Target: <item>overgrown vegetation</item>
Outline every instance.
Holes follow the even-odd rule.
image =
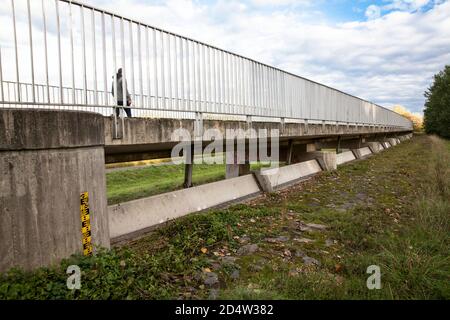
[[[15,299],[178,299],[219,298],[286,299],[449,299],[450,250],[449,231],[450,142],[423,135],[365,160],[343,166],[334,172],[321,174],[312,179],[280,192],[273,193],[247,203],[226,209],[191,215],[169,223],[148,236],[107,252],[101,252],[94,257],[73,257],[52,268],[43,268],[33,272],[14,270],[0,276],[0,298]],[[66,267],[71,264],[78,264],[82,270],[81,289],[72,291],[66,288]],[[366,268],[371,265],[380,265],[382,289],[369,291],[366,286]],[[321,224],[327,228],[305,228],[309,223]]]
[[[436,134],[446,138],[450,138],[450,65],[447,65],[443,70],[434,76],[434,82],[425,93],[427,100],[425,104],[424,117],[424,121],[425,131],[429,134]]]

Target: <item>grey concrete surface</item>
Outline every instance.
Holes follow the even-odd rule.
[[[372,153],[378,153],[383,150],[383,148],[380,142],[376,141],[372,142],[367,142],[367,144],[370,149]]]
[[[337,164],[338,166],[347,162],[355,160],[356,158],[352,151],[345,151],[338,154],[337,155]]]
[[[254,172],[255,176],[259,184],[263,190],[267,192],[271,192],[277,188],[286,184],[294,182],[297,180],[316,173],[320,172],[322,170],[317,160],[311,160],[287,166],[276,168],[264,168]]]
[[[37,110],[16,110],[0,109],[0,271],[5,271],[16,266],[29,270],[37,267],[52,265],[73,254],[82,252],[82,239],[80,213],[80,196],[82,192],[89,192],[89,198],[92,240],[93,244],[108,248],[110,244],[106,195],[103,123],[102,116],[91,113]]]
[[[301,141],[325,138],[332,138],[337,141],[338,136],[342,137],[342,148],[359,148],[360,146],[354,146],[355,139],[359,139],[380,134],[401,134],[406,132],[400,129],[375,126],[370,126],[338,124],[298,123],[259,122],[233,121],[203,120],[197,127],[194,120],[164,119],[136,118],[124,118],[124,136],[120,139],[114,139],[113,132],[113,117],[104,117],[106,162],[111,163],[162,158],[170,157],[170,149],[179,142],[178,138],[173,139],[172,135],[176,129],[185,129],[192,138],[197,136],[199,132],[204,133],[211,128],[224,136],[227,129],[244,131],[250,128],[256,130],[266,130],[268,137],[278,129],[280,141]],[[351,145],[346,146],[346,140],[352,140]],[[206,135],[205,144],[210,140]],[[252,138],[248,136],[244,138]]]
[[[252,175],[247,175],[240,177],[219,181],[194,187],[136,200],[108,207],[111,239],[118,238],[127,234],[151,227],[169,220],[219,205],[224,203],[242,198],[250,195],[259,193],[260,189]]]
[[[368,147],[365,147],[357,149],[352,149],[352,151],[357,159],[361,159],[368,156],[372,154],[371,149]]]

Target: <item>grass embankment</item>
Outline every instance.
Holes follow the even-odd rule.
[[[161,165],[157,166],[151,166],[144,168],[132,168],[125,170],[114,171],[106,174],[107,180],[107,192],[108,204],[115,204],[166,192],[172,191],[183,188],[184,176],[184,165]],[[217,164],[213,165],[203,164],[195,164],[193,172],[193,184],[198,185],[225,179],[225,165]],[[256,169],[264,165],[258,163],[250,165],[252,169]]]
[[[323,173],[308,181],[286,190],[268,195],[244,205],[187,216],[170,223],[144,238],[90,258],[74,257],[51,269],[42,269],[29,273],[14,270],[0,277],[0,298],[117,298],[158,299],[165,298],[338,299],[449,299],[450,249],[450,214],[449,192],[450,142],[427,136],[420,136],[363,161],[359,161],[341,167],[335,172]],[[66,288],[66,267],[71,264],[78,264],[83,271],[80,290],[71,291]],[[366,286],[367,268],[371,265],[378,265],[381,270],[381,290],[368,290]],[[326,229],[308,226],[308,222],[325,225]]]

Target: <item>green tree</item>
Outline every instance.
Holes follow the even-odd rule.
[[[444,69],[434,76],[434,81],[430,88],[425,93],[426,100],[424,114],[424,125],[426,133],[439,135],[446,138],[450,138],[450,65],[447,65]]]

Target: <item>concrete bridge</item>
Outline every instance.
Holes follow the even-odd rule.
[[[411,136],[412,126],[410,121],[388,109],[321,84],[210,45],[165,31],[141,22],[74,1],[56,0],[50,9],[45,2],[18,2],[11,0],[10,43],[0,43],[0,224],[0,271],[18,265],[28,269],[57,262],[73,253],[82,252],[87,242],[108,248],[111,243],[143,232],[166,220],[283,187],[323,170],[334,170],[338,165],[379,152]],[[110,163],[168,157],[181,141],[186,147],[181,155],[186,159],[185,190],[107,207],[104,163]],[[222,146],[225,154],[233,154],[226,166],[227,180],[192,188],[193,154],[202,152],[213,142]],[[259,153],[262,139],[270,146],[276,145],[277,160],[288,165],[276,170],[272,169],[249,173],[250,162],[261,160]],[[116,70],[121,67],[126,81],[122,94],[130,93],[132,118],[127,118],[109,89],[117,86]],[[80,195],[83,209],[87,208],[85,192],[89,194],[89,220],[84,213],[80,221]],[[241,142],[246,148],[243,157],[235,157],[235,150]],[[35,51],[44,52],[44,62],[37,66]],[[256,146],[256,158],[251,157],[248,146]],[[46,30],[51,18],[56,30]],[[69,28],[61,28],[61,20],[69,21]],[[239,133],[230,140],[226,133],[230,131]],[[180,131],[188,135],[189,139],[180,139]],[[27,34],[16,32],[26,25]],[[70,50],[62,50],[64,44],[68,44]],[[75,53],[81,57],[81,61],[74,58]],[[44,40],[37,44],[36,37]]]

